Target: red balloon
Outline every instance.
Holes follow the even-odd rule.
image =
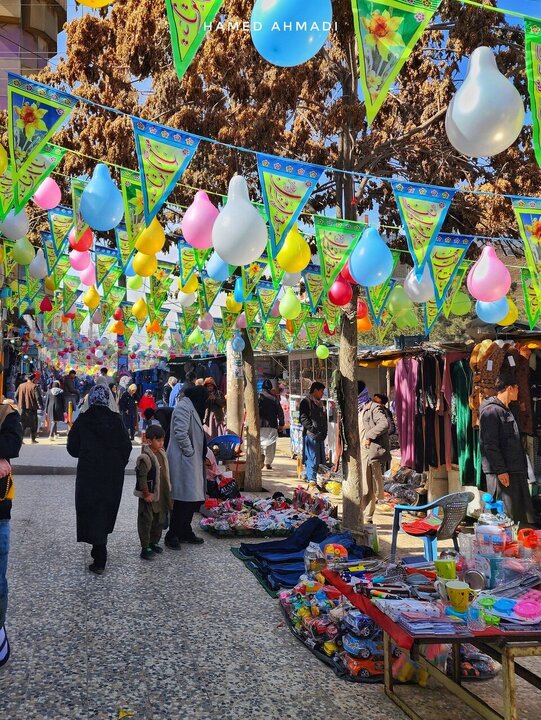
[[[83,233],[81,237],[77,240],[75,231],[75,227],[73,227],[68,236],[70,247],[80,252],[88,251],[91,247],[94,239],[91,229],[89,228]]]
[[[130,355],[131,360],[132,359],[135,359],[136,358],[136,354],[132,352]]]
[[[366,302],[360,299],[359,299],[357,303],[357,319],[361,319],[365,318],[368,314],[368,306]]]
[[[40,311],[43,312],[50,312],[53,308],[51,301],[48,297],[46,297],[41,301],[40,306]]]
[[[351,274],[349,266],[349,261],[346,263],[342,269],[340,274],[342,278],[351,284],[357,284],[355,280]]]
[[[113,318],[117,321],[119,321],[123,319],[123,312],[121,308],[117,308],[114,312],[113,314]]]
[[[325,321],[323,326],[323,330],[327,335],[332,336],[336,334],[336,330],[335,330],[331,332],[331,331],[326,320]]]
[[[335,281],[329,290],[328,297],[330,302],[337,306],[344,306],[351,301],[353,293],[351,286],[343,277],[339,276]]]

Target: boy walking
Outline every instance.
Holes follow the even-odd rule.
[[[136,462],[136,472],[137,482],[134,494],[139,497],[138,518],[138,532],[142,548],[140,558],[146,560],[153,560],[156,554],[162,553],[163,549],[159,544],[166,517],[172,508],[171,488],[168,459],[163,447],[164,443],[165,433],[162,427],[158,425],[150,425],[146,432],[145,443]]]

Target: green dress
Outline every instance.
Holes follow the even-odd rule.
[[[453,416],[453,422],[456,428],[458,462],[461,482],[462,485],[474,485],[479,487],[481,483],[481,460],[479,440],[479,430],[472,427],[472,414],[469,405],[469,397],[472,390],[473,382],[471,369],[468,360],[462,360],[452,364],[451,373],[453,392],[452,402]]]

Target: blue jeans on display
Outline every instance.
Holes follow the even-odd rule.
[[[306,479],[310,482],[316,482],[316,476],[319,465],[325,463],[325,445],[323,440],[318,440],[314,437],[308,434],[304,437],[303,450],[303,461],[305,465]]]
[[[7,572],[9,547],[10,529],[10,520],[0,520],[0,628],[4,624],[6,617],[8,598],[8,593]]]

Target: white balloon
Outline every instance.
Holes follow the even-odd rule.
[[[95,356],[98,360],[103,358],[104,354],[103,350],[101,348],[97,348],[95,351]]]
[[[4,221],[0,225],[0,231],[8,240],[16,240],[25,236],[29,230],[29,220],[25,210],[23,209],[20,213],[16,214],[13,210],[8,213]]]
[[[192,306],[195,302],[197,298],[195,293],[191,293],[187,294],[185,293],[179,292],[178,299],[179,302],[182,307],[188,307]]]
[[[415,270],[411,270],[407,276],[403,284],[404,290],[409,299],[416,303],[424,303],[434,299],[434,288],[428,264],[426,264],[420,281],[416,278]]]
[[[267,227],[263,218],[250,202],[246,180],[243,176],[237,175],[230,180],[227,203],[215,221],[212,231],[212,240],[214,248],[223,261],[235,266],[246,265],[258,259],[264,251],[267,243]]]
[[[281,284],[285,287],[293,287],[297,285],[302,278],[302,274],[300,272],[294,273],[285,272],[281,280]]]
[[[472,157],[489,157],[502,152],[512,145],[520,133],[524,123],[525,110],[521,96],[514,86],[498,69],[492,49],[483,46],[474,50],[470,58],[467,75],[463,83],[449,104],[446,116],[446,131],[450,142],[459,152]]]
[[[35,256],[34,260],[30,264],[28,270],[30,275],[34,278],[38,280],[42,280],[47,276],[48,272],[46,261],[44,255],[43,249],[38,249]]]

